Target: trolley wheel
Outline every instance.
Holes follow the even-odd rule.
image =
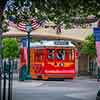
[[[48,80],[48,76],[44,74],[41,76],[43,80]]]

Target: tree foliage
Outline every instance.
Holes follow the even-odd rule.
[[[5,29],[4,28],[8,29],[4,26],[2,27],[3,15],[3,11],[5,8],[5,6],[7,2],[7,0],[0,0],[0,29]],[[7,25],[6,24],[6,26],[7,26]],[[1,31],[2,30],[0,30],[0,31]],[[0,32],[0,34],[1,34],[1,33]]]
[[[3,57],[6,58],[11,58],[9,57],[13,58],[17,58],[18,56],[18,44],[15,38],[4,38],[2,42],[3,44]]]
[[[80,50],[80,51],[82,54],[86,54],[93,58],[94,57],[96,57],[96,51],[95,44],[95,40],[93,35],[94,34],[90,35],[82,42],[82,46]]]
[[[10,3],[7,4],[7,9],[9,10],[5,10],[5,12],[7,15],[8,16],[13,15],[17,21],[18,22],[23,21],[27,21],[28,17],[32,16],[33,17],[37,18],[38,19],[43,19],[45,18],[52,21],[57,24],[65,24],[68,28],[68,24],[70,24],[74,22],[74,20],[73,19],[78,17],[82,19],[84,19],[84,17],[86,17],[90,15],[95,15],[93,16],[99,17],[100,15],[100,1],[98,0],[51,0],[53,1],[49,0],[9,0]],[[82,20],[79,21],[83,22]]]

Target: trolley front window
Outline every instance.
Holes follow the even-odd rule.
[[[69,61],[74,60],[74,50],[73,49],[69,49]]]
[[[48,58],[49,60],[53,60],[54,58],[54,50],[52,49],[48,49]]]
[[[58,60],[65,60],[65,54],[66,56],[65,51],[64,49],[59,49],[61,50],[57,50],[57,55],[56,56]]]

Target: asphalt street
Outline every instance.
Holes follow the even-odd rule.
[[[13,81],[13,100],[95,100],[97,91],[100,87],[100,82],[97,82],[96,79],[90,79],[86,77],[87,78],[78,78],[74,80],[63,80],[65,81],[57,80],[59,81],[53,80],[46,81],[38,80],[33,80],[21,82],[16,80]]]

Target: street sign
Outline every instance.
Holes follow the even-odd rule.
[[[56,45],[69,45],[69,41],[61,40],[55,40],[54,43]]]

